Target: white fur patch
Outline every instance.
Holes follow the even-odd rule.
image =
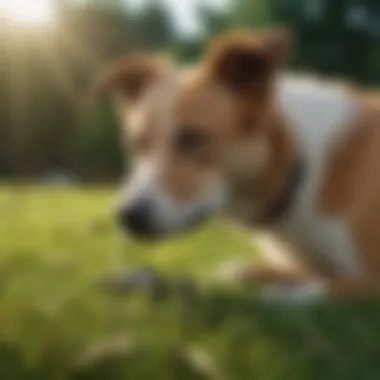
[[[294,245],[307,255],[316,255],[334,268],[339,273],[343,275],[360,275],[363,270],[357,253],[355,249],[345,220],[322,215],[317,211],[315,206],[319,188],[324,175],[327,154],[333,143],[349,132],[348,130],[358,115],[357,105],[344,88],[314,81],[304,81],[291,78],[284,78],[279,81],[278,94],[278,100],[286,118],[290,121],[291,132],[299,146],[300,152],[305,162],[306,172],[303,183],[298,191],[294,205],[286,221],[282,226],[282,232]]]
[[[278,268],[281,268],[285,270],[294,270],[298,268],[300,264],[296,259],[295,251],[296,249],[295,247],[291,246],[287,242],[280,238],[278,234],[273,233],[272,231],[257,231],[253,238],[253,244],[258,246],[262,254],[268,263]]]
[[[158,180],[160,168],[159,164],[159,160],[150,159],[137,165],[126,183],[126,187],[121,200],[119,207],[123,208],[128,206],[128,204],[142,200],[149,203],[152,208],[152,218],[158,229],[164,232],[177,231],[187,226],[187,223],[191,223],[191,219],[198,214],[212,214],[221,209],[224,202],[224,190],[222,184],[216,183],[204,189],[203,193],[199,198],[187,203],[183,203],[177,202],[168,195],[162,188]]]
[[[311,281],[300,284],[284,285],[269,284],[265,286],[260,295],[260,296],[265,302],[289,305],[309,305],[325,299],[326,293],[326,289],[323,282],[315,281]]]
[[[252,261],[242,260],[228,260],[230,261],[225,261],[218,265],[212,276],[214,280],[219,281],[223,283],[238,283],[238,282],[246,269],[249,268],[250,272],[254,270],[252,266]]]

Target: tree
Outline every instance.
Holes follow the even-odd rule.
[[[0,173],[18,176],[33,176],[41,174],[44,170],[70,167],[77,171],[85,168],[92,169],[101,166],[111,174],[120,170],[121,157],[118,151],[115,137],[118,123],[106,112],[96,113],[96,117],[89,116],[85,108],[91,84],[105,64],[122,56],[135,49],[156,49],[170,45],[171,39],[171,30],[165,9],[160,5],[152,3],[138,15],[129,12],[122,0],[90,0],[81,4],[66,0],[55,0],[56,16],[54,25],[44,30],[33,29],[22,31],[12,24],[0,23]],[[80,165],[80,156],[84,157],[86,162]]]

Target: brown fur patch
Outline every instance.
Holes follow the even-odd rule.
[[[169,63],[147,54],[142,53],[131,55],[112,64],[107,68],[103,72],[98,79],[93,90],[95,98],[102,100],[111,95],[118,92],[126,101],[133,102],[139,98],[144,90],[167,71]]]
[[[295,156],[295,147],[284,118],[277,114],[273,113],[271,116],[271,121],[267,127],[268,133],[268,146],[269,144],[271,154],[266,168],[259,179],[254,186],[253,193],[254,196],[266,202],[272,201],[276,197],[280,196],[285,182],[292,165],[294,164]]]
[[[180,84],[180,90],[176,96],[171,107],[171,122],[169,140],[164,148],[165,152],[162,181],[162,185],[170,196],[180,202],[193,200],[202,195],[212,183],[216,182],[215,176],[220,178],[224,156],[230,145],[234,143],[236,135],[238,112],[238,103],[225,88],[199,74]],[[175,149],[176,137],[180,135],[185,131],[198,135],[207,142],[187,152],[182,149]]]
[[[289,47],[289,37],[286,30],[272,30],[259,33],[238,30],[223,37],[214,42],[206,58],[205,75],[226,87],[239,99],[241,110],[240,122],[243,127],[251,128],[265,123],[266,113],[270,111],[273,86],[278,72],[282,67],[286,59]]]
[[[359,252],[360,257],[369,273],[379,276],[380,272],[380,148],[380,102],[376,102],[372,96],[359,99],[362,112],[358,122],[352,126],[350,133],[335,146],[332,150],[326,166],[326,174],[318,194],[318,206],[320,211],[327,215],[342,217],[348,221],[353,240]]]
[[[360,119],[343,138],[338,141],[332,148],[325,167],[325,175],[318,193],[318,199],[319,207],[324,213],[337,215],[346,214],[349,209],[353,207],[359,194],[364,191],[367,182],[368,148],[372,145],[371,141],[374,131],[373,112],[364,112]]]
[[[277,73],[286,60],[289,47],[290,38],[286,30],[279,29],[257,33],[246,31],[236,31],[219,39],[214,43],[208,56],[203,74],[209,81],[224,86],[237,103],[237,111],[234,134],[235,145],[240,152],[235,152],[233,156],[235,163],[231,168],[232,176],[230,180],[239,193],[237,196],[247,200],[254,199],[256,203],[267,204],[280,195],[295,155],[295,148],[284,118],[273,105],[273,85],[277,77]],[[247,202],[246,211],[253,210],[257,207]],[[240,163],[235,161],[240,159]]]

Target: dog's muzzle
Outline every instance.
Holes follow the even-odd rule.
[[[117,222],[126,233],[140,239],[160,238],[169,235],[190,230],[201,224],[208,219],[218,211],[222,202],[222,192],[218,191],[218,188],[207,191],[203,196],[188,203],[180,203],[174,200],[170,195],[166,193],[155,179],[154,171],[146,172],[136,174],[127,184],[117,211]]]

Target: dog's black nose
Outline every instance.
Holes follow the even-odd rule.
[[[138,237],[152,237],[155,233],[155,229],[152,220],[152,209],[151,205],[147,202],[141,202],[134,204],[130,205],[119,212],[118,219],[119,224],[126,230],[132,234]]]

